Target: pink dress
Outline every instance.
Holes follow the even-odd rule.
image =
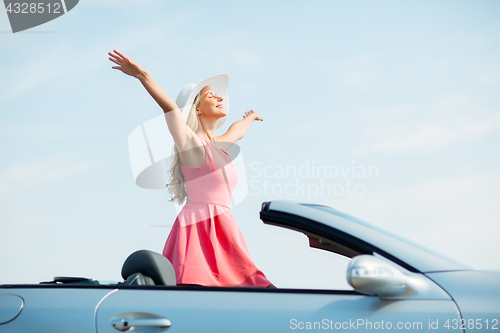
[[[262,272],[257,268],[252,259],[240,230],[234,218],[230,212],[231,196],[238,179],[237,172],[229,155],[224,151],[216,147],[212,148],[206,140],[200,136],[205,149],[205,160],[200,167],[181,167],[185,180],[187,195],[190,202],[184,205],[173,225],[163,250],[163,255],[169,259],[175,269],[177,284],[194,284],[206,286],[249,286],[268,287],[271,283]]]

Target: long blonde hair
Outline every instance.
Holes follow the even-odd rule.
[[[174,157],[171,168],[169,172],[170,176],[170,183],[166,185],[173,198],[168,201],[174,201],[181,205],[183,204],[187,196],[184,177],[180,165],[179,153],[177,148],[174,144],[173,153]],[[195,99],[192,106],[188,117],[187,124],[194,132],[197,132],[199,127],[201,126],[196,110],[200,103],[200,94],[198,94]]]

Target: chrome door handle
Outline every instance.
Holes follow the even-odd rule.
[[[165,330],[171,326],[171,321],[168,319],[151,313],[137,312],[129,312],[127,313],[121,313],[111,319],[111,325],[116,329],[120,331],[126,331],[133,328],[144,327],[154,328],[153,327]]]

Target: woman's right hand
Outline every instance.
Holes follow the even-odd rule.
[[[116,53],[111,52],[107,52],[110,56],[109,60],[119,65],[111,68],[117,69],[128,75],[138,78],[146,74],[146,70],[140,65],[131,59],[116,50],[112,50]]]

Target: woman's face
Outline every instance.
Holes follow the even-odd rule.
[[[199,114],[200,113],[206,117],[214,117],[219,118],[225,116],[227,114],[223,104],[223,99],[215,94],[207,85],[200,92],[200,102],[197,108]]]

